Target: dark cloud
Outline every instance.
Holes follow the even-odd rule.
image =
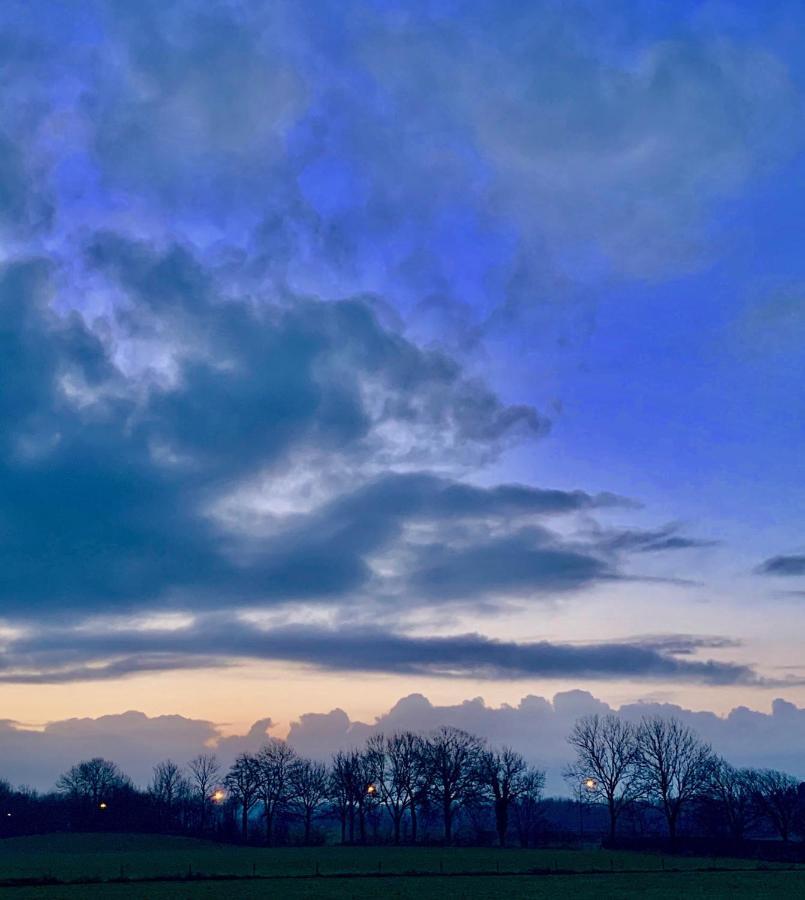
[[[750,667],[733,663],[688,658],[697,650],[724,644],[679,637],[670,642],[656,639],[584,644],[503,641],[472,634],[443,637],[418,637],[384,631],[381,627],[326,629],[309,625],[262,628],[214,615],[189,627],[172,630],[87,630],[60,629],[7,641],[0,681],[34,683],[102,680],[136,672],[226,664],[236,661],[265,660],[300,663],[327,671],[345,671],[491,679],[558,678],[583,677],[595,679],[634,678],[714,684],[758,684],[762,681]]]
[[[507,407],[485,388],[469,381],[454,361],[435,351],[423,351],[380,325],[370,308],[359,300],[334,303],[298,300],[289,306],[214,300],[207,275],[184,250],[154,255],[140,247],[105,243],[105,265],[117,265],[120,282],[141,304],[116,318],[114,337],[105,339],[76,313],[58,316],[47,307],[51,294],[48,267],[38,262],[7,267],[0,281],[0,350],[14,376],[0,384],[0,464],[3,585],[0,596],[7,612],[41,613],[79,608],[111,610],[162,602],[227,603],[340,595],[361,587],[371,575],[363,555],[394,538],[406,516],[447,517],[561,512],[613,503],[615,498],[511,486],[483,489],[425,475],[376,480],[317,511],[302,525],[290,516],[281,535],[258,543],[226,532],[209,507],[251,475],[291,461],[306,448],[355,465],[367,460],[417,459],[417,440],[427,455],[429,435],[438,434],[440,448],[488,454],[516,428],[539,434],[543,421],[529,408]],[[171,375],[125,374],[114,352],[145,334],[167,338],[171,356]],[[420,433],[400,451],[382,441],[380,431],[391,428]],[[376,393],[374,406],[365,399],[368,389]]]
[[[761,574],[780,576],[798,576],[805,575],[805,555],[791,554],[793,555],[778,555],[769,558],[759,565],[756,571]]]
[[[543,529],[525,528],[503,537],[488,537],[482,541],[470,541],[459,546],[432,544],[418,549],[415,567],[410,576],[411,588],[425,596],[457,599],[493,593],[522,595],[572,590],[615,576],[614,570],[605,562],[588,551],[572,549]]]
[[[693,538],[679,533],[681,527],[675,523],[654,529],[629,529],[604,531],[596,533],[596,539],[599,546],[610,550],[647,553],[704,548],[716,546],[719,542]]]

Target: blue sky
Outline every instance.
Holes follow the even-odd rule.
[[[805,267],[799,245],[805,201],[803,14],[797,3],[561,2],[149,2],[4,3],[0,45],[0,342],[5,368],[0,386],[3,662],[0,691],[12,718],[47,719],[122,711],[120,705],[244,724],[267,712],[251,687],[261,680],[283,686],[268,713],[280,722],[330,703],[371,718],[414,689],[448,705],[481,693],[493,702],[581,686],[614,703],[659,699],[724,712],[741,702],[767,709],[774,696],[805,702],[799,647],[805,634],[805,570],[802,376],[805,359]],[[368,685],[358,698],[349,685],[356,674]]]

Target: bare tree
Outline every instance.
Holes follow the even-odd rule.
[[[757,820],[759,811],[757,800],[759,785],[758,773],[752,769],[737,769],[720,757],[714,756],[710,765],[706,790],[708,800],[714,805],[720,820],[726,825],[733,840],[742,841],[746,832]]]
[[[259,793],[263,806],[266,825],[266,838],[269,845],[273,842],[274,828],[276,816],[288,802],[289,794],[289,773],[296,759],[296,752],[285,742],[272,737],[261,749],[257,755],[260,779]]]
[[[531,767],[522,775],[521,788],[513,807],[513,815],[515,826],[521,846],[527,848],[533,844],[537,828],[542,818],[541,805],[545,782],[545,773],[538,769]]]
[[[637,732],[637,764],[645,793],[659,803],[665,816],[670,840],[675,843],[680,813],[684,807],[706,790],[712,755],[709,745],[703,743],[695,733],[676,719],[656,716],[643,718]]]
[[[241,808],[241,827],[242,837],[245,842],[248,838],[248,824],[249,814],[252,808],[258,800],[260,783],[260,767],[254,756],[243,752],[237,758],[224,780],[225,786],[230,795]]]
[[[157,804],[164,823],[170,824],[174,816],[179,799],[187,794],[185,779],[179,766],[169,759],[154,765],[150,792]]]
[[[777,770],[765,769],[757,772],[756,781],[756,799],[763,813],[784,842],[788,842],[795,826],[800,803],[798,791],[798,781],[792,776]]]
[[[576,722],[567,741],[575,751],[576,759],[565,771],[565,778],[577,788],[582,784],[594,796],[606,802],[609,816],[609,837],[613,842],[616,836],[618,819],[621,813],[642,794],[644,788],[638,763],[638,749],[636,731],[633,725],[614,715],[599,716],[598,714],[584,717]]]
[[[199,806],[199,825],[201,833],[205,831],[207,816],[217,778],[220,771],[220,766],[214,754],[200,754],[188,763],[188,768],[191,774],[191,780]]]
[[[396,733],[388,737],[379,734],[370,738],[367,745],[368,773],[372,783],[370,787],[377,791],[380,800],[387,810],[392,821],[395,844],[399,844],[402,821],[406,810],[413,808],[416,798],[421,742],[412,733]],[[412,826],[415,821],[415,809],[412,813]]]
[[[304,829],[304,843],[309,845],[311,837],[313,819],[328,796],[329,790],[327,772],[326,767],[320,763],[305,759],[296,759],[289,767],[288,775],[291,792],[291,803],[297,810],[303,821]]]
[[[478,778],[482,785],[490,792],[494,808],[496,829],[500,846],[505,846],[511,807],[526,786],[525,776],[528,770],[525,758],[510,748],[505,747],[499,751],[495,750],[483,751],[479,755]]]
[[[361,843],[365,840],[365,819],[367,792],[371,784],[368,758],[356,750],[337,752],[333,758],[330,775],[330,783],[331,797],[338,812],[341,823],[342,842],[346,841],[347,827],[349,842],[355,841],[355,826],[357,818]]]
[[[462,730],[446,726],[439,729],[426,741],[425,750],[430,777],[431,789],[442,810],[445,843],[452,843],[454,817],[457,808],[466,803],[476,795],[478,790],[477,776],[483,743],[479,738]]]
[[[89,760],[83,761],[74,766],[60,777],[57,783],[57,790],[76,798],[89,801],[97,808],[108,793],[126,783],[126,779],[115,764],[100,757]]]

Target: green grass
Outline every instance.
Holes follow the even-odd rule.
[[[270,849],[222,845],[186,838],[143,835],[91,834],[55,834],[0,840],[0,880],[49,877],[61,881],[161,878],[203,874],[210,876],[263,876],[255,880],[194,882],[158,881],[135,884],[90,884],[0,888],[0,896],[43,898],[213,898],[280,897],[429,898],[561,898],[567,900],[594,898],[728,898],[732,899],[805,896],[805,866],[793,871],[773,865],[760,872],[753,860],[696,859],[596,850],[543,850],[452,848],[335,847]],[[533,870],[552,874],[505,875]],[[714,866],[737,871],[706,871]]]
[[[94,900],[99,897],[114,900],[205,900],[259,898],[317,898],[324,900],[379,898],[386,900],[449,900],[490,898],[534,900],[638,900],[645,897],[654,900],[710,900],[764,900],[768,898],[792,898],[805,896],[805,875],[800,872],[775,871],[745,873],[683,873],[583,876],[454,877],[315,880],[273,882],[257,881],[192,883],[156,883],[124,885],[84,885],[69,887],[25,888],[5,888],[0,896],[36,900]]]

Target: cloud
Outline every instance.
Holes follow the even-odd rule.
[[[494,744],[512,746],[536,764],[546,768],[549,793],[564,794],[567,790],[561,774],[570,754],[566,739],[576,719],[584,714],[614,712],[635,722],[643,715],[659,714],[681,718],[737,766],[778,767],[801,778],[805,777],[805,710],[779,698],[773,701],[769,714],[737,706],[727,716],[644,700],[614,708],[586,691],[574,690],[557,693],[552,700],[529,694],[514,705],[488,706],[480,696],[454,705],[437,705],[418,693],[403,698],[372,722],[353,721],[342,709],[301,714],[291,725],[287,740],[301,753],[325,760],[337,749],[360,745],[370,734],[406,729],[426,733],[442,725],[452,725],[480,735]],[[52,722],[35,731],[10,721],[0,722],[0,753],[3,759],[0,775],[15,784],[24,783],[46,791],[52,788],[61,772],[78,760],[98,755],[113,759],[142,786],[150,781],[152,765],[168,757],[183,765],[200,752],[216,752],[224,767],[230,764],[239,752],[256,750],[270,734],[282,734],[268,716],[257,721],[246,733],[224,736],[216,723],[174,715],[153,717],[131,711],[123,714]]]
[[[780,576],[796,576],[805,575],[805,555],[791,554],[793,555],[780,555],[771,557],[767,559],[759,565],[756,571],[760,574]]]
[[[288,305],[213,300],[214,283],[184,250],[153,254],[138,246],[94,245],[139,304],[91,327],[76,311],[60,317],[49,308],[51,268],[38,261],[7,267],[0,279],[0,310],[4,323],[0,349],[17,376],[0,384],[0,464],[3,586],[0,595],[7,612],[31,615],[77,609],[113,611],[162,602],[209,604],[339,595],[360,588],[371,574],[365,555],[394,537],[406,515],[446,518],[554,513],[608,505],[616,499],[509,485],[485,489],[425,474],[397,482],[392,474],[374,482],[364,469],[427,463],[433,452],[487,456],[516,433],[539,435],[545,423],[531,408],[504,405],[490,390],[468,379],[455,361],[436,351],[422,350],[381,325],[368,304],[353,299],[331,304],[299,299]],[[279,480],[308,451],[343,471],[342,483],[353,486],[350,496],[324,503],[307,518],[286,516],[272,538],[250,539],[230,521],[246,514],[231,503],[227,524],[214,511],[251,478],[273,473]],[[127,371],[126,355],[145,338],[165,343],[169,357],[160,370]],[[409,490],[398,512],[375,509],[372,534],[359,521],[370,506]]]
[[[113,679],[139,672],[225,665],[238,661],[268,660],[298,663],[325,671],[377,672],[400,675],[423,675],[442,678],[469,677],[478,679],[571,678],[607,679],[632,678],[721,685],[766,683],[748,665],[690,658],[698,649],[725,646],[723,641],[676,636],[671,640],[653,639],[586,644],[502,641],[474,634],[439,637],[421,637],[386,631],[380,625],[332,628],[295,624],[267,628],[217,615],[185,627],[167,630],[145,629],[55,629],[7,639],[0,677],[0,683],[53,683]]]
[[[459,476],[498,455],[512,442],[544,435],[548,422],[531,407],[507,404],[442,350],[420,348],[381,320],[376,307],[366,298],[327,302],[294,296],[252,298],[229,295],[217,272],[181,245],[162,248],[107,233],[93,236],[85,249],[96,276],[117,301],[105,314],[92,318],[73,309],[53,310],[58,270],[41,259],[10,265],[0,275],[1,353],[14,364],[16,379],[0,385],[0,466],[3,582],[0,598],[9,617],[85,613],[119,614],[142,608],[236,608],[298,601],[391,607],[506,600],[567,593],[620,577],[620,559],[635,549],[669,549],[685,539],[669,532],[614,543],[595,535],[578,539],[545,524],[550,520],[632,505],[614,494],[555,490],[520,484],[481,486]]]
[[[599,546],[615,551],[626,551],[648,553],[705,548],[716,546],[718,541],[698,539],[679,533],[680,525],[670,524],[656,529],[630,529],[599,531],[595,533]]]

